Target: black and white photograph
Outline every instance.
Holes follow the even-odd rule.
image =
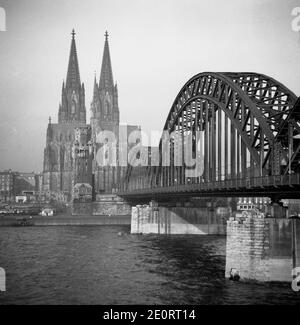
[[[90,305],[99,307],[97,317],[98,321],[115,320],[132,323],[150,320],[189,320],[200,323],[202,305],[298,305],[300,299],[300,1],[295,0],[0,0],[0,306],[17,305]]]

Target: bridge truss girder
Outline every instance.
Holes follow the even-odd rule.
[[[172,134],[185,135],[191,133],[195,142],[197,131],[202,131],[203,137],[202,141],[204,156],[204,174],[198,177],[190,178],[185,177],[186,166],[174,166],[175,159],[174,148],[170,144],[170,166],[163,166],[161,158],[159,166],[142,167],[133,171],[134,168],[128,168],[126,183],[130,189],[130,183],[138,181],[141,187],[161,187],[177,185],[219,181],[239,178],[286,174],[289,166],[289,172],[297,169],[300,152],[299,140],[293,140],[291,149],[291,138],[300,133],[300,105],[295,105],[298,97],[283,85],[272,78],[261,74],[253,73],[216,73],[206,72],[194,76],[184,85],[174,101],[165,123],[164,130]],[[159,147],[162,154],[162,140]],[[183,147],[183,162],[185,152]],[[198,143],[193,144],[194,149]]]

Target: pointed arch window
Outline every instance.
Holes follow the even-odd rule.
[[[76,111],[76,107],[78,102],[78,99],[76,94],[74,90],[73,89],[71,100],[71,114],[74,115]]]
[[[110,96],[108,92],[106,92],[104,100],[104,114],[108,115],[110,112],[109,113],[111,106],[111,100]]]
[[[76,103],[73,99],[72,101],[71,108],[71,114],[75,114],[76,108]]]

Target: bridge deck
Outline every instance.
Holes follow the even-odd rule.
[[[143,188],[136,185],[136,187],[129,190],[119,190],[118,195],[125,198],[153,198],[166,196],[170,199],[174,196],[188,197],[195,196],[221,196],[225,197],[236,196],[269,196],[276,195],[282,198],[292,198],[299,197],[300,183],[300,174],[293,174],[289,175],[278,175],[248,178],[216,181],[191,184],[177,185],[162,187]]]

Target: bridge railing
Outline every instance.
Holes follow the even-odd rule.
[[[193,192],[209,192],[213,191],[236,190],[244,189],[248,190],[260,188],[265,189],[274,187],[293,186],[300,185],[300,174],[296,173],[295,174],[283,175],[273,175],[256,177],[240,178],[206,182],[203,180],[198,183],[190,182],[183,184],[178,184],[167,186],[161,186],[158,184],[154,184],[149,181],[149,179],[140,175],[131,179],[129,183],[123,182],[118,189],[119,194],[134,193],[149,193],[160,192],[164,193]]]

